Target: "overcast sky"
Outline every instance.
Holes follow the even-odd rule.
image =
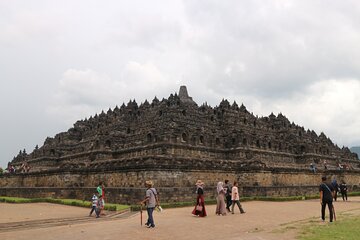
[[[151,100],[156,96],[160,99],[178,91],[180,85],[187,85],[189,94],[200,105],[205,101],[214,107],[224,98],[244,104],[249,111],[259,116],[282,113],[295,123],[315,131],[319,134],[323,132],[341,147],[360,145],[360,5],[358,1],[304,0],[241,1],[189,0],[98,1],[84,0],[55,1],[49,0],[0,0],[0,105],[1,109],[0,128],[0,166],[4,166],[23,148],[30,153],[36,145],[42,146],[45,138],[67,130],[77,121],[134,99],[139,103],[146,99]]]

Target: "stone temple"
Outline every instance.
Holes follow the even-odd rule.
[[[206,183],[205,191],[207,198],[214,198],[216,182],[226,179],[240,182],[240,191],[243,196],[281,196],[317,194],[317,187],[322,175],[346,181],[350,189],[355,190],[359,188],[360,180],[360,162],[357,155],[351,152],[347,147],[339,148],[323,133],[319,135],[293,123],[281,114],[258,117],[249,112],[244,105],[222,100],[218,106],[212,107],[205,104],[198,106],[189,95],[185,86],[181,86],[178,94],[172,94],[166,99],[159,100],[155,97],[151,102],[146,101],[139,105],[133,101],[84,120],[79,120],[68,131],[57,134],[52,138],[47,137],[42,147],[36,147],[30,154],[22,150],[10,163],[18,168],[25,162],[32,168],[26,173],[5,174],[0,177],[0,195],[31,197],[53,197],[89,199],[99,181],[105,182],[108,202],[135,203],[142,199],[144,192],[144,181],[150,179],[154,181],[156,187],[161,194],[162,201],[172,202],[181,201],[190,201],[194,199],[194,185],[197,179],[202,179]],[[317,173],[312,173],[309,168],[311,162],[317,166]],[[339,165],[346,166],[340,169]]]

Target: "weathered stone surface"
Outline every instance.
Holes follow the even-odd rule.
[[[182,86],[178,94],[171,94],[169,98],[159,101],[156,97],[150,104],[147,100],[139,106],[135,100],[87,119],[78,121],[68,131],[57,134],[52,138],[46,138],[43,146],[35,148],[29,155],[24,149],[13,159],[12,164],[19,168],[26,161],[32,170],[28,173],[1,176],[1,191],[16,193],[10,189],[24,189],[18,192],[24,196],[29,191],[23,188],[40,189],[33,192],[58,196],[73,194],[79,198],[84,197],[80,189],[89,194],[87,189],[96,186],[99,181],[104,181],[108,188],[116,189],[108,196],[112,201],[128,203],[137,198],[145,180],[152,179],[161,190],[166,192],[164,199],[171,201],[183,201],[193,197],[193,187],[197,179],[204,179],[209,189],[213,189],[217,182],[225,179],[238,180],[244,188],[244,194],[290,195],[296,192],[294,186],[299,186],[305,192],[314,192],[308,188],[316,186],[322,174],[345,179],[349,185],[357,186],[360,182],[359,177],[359,163],[358,156],[345,147],[339,149],[323,132],[319,136],[314,132],[290,122],[283,114],[258,117],[247,111],[244,105],[231,104],[225,99],[215,108],[206,105],[198,106],[187,93],[186,87]],[[311,175],[309,168],[310,163],[316,163],[320,173]],[[335,170],[339,163],[347,166],[349,170],[343,171]],[[324,159],[327,163],[328,171],[323,169]],[[53,188],[66,190],[59,191],[46,191]],[[213,190],[207,196],[213,196]]]
[[[321,172],[316,174],[310,174],[301,170],[279,169],[270,169],[266,170],[220,171],[171,171],[167,170],[149,171],[138,170],[140,171],[118,172],[120,171],[98,173],[94,172],[64,172],[17,174],[5,177],[1,177],[0,195],[16,196],[21,197],[47,197],[66,198],[89,199],[95,190],[95,187],[101,179],[107,184],[106,191],[106,195],[109,202],[116,202],[130,204],[136,203],[143,198],[145,190],[143,184],[145,179],[153,179],[156,187],[160,193],[162,202],[167,202],[190,201],[194,200],[195,192],[194,182],[198,179],[202,179],[205,183],[205,193],[207,198],[215,198],[216,194],[216,183],[221,180],[227,179],[236,180],[240,183],[240,192],[242,192],[242,196],[281,196],[310,195],[318,193],[318,185],[322,175],[326,174],[329,178],[336,177],[339,181],[343,180],[347,182],[350,190],[359,190],[359,173],[355,171],[344,172],[334,171]]]

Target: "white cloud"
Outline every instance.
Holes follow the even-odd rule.
[[[355,1],[281,1],[221,1],[205,0],[191,1],[187,0],[169,1],[158,0],[150,1],[70,1],[14,1],[0,1],[0,80],[2,84],[0,98],[1,109],[28,109],[26,126],[36,126],[32,119],[41,119],[43,126],[48,126],[48,133],[56,132],[60,126],[70,127],[73,122],[136,98],[137,102],[165,97],[178,90],[180,84],[188,85],[189,94],[200,104],[206,101],[214,107],[224,98],[244,103],[249,110],[259,115],[282,112],[292,121],[318,132],[323,131],[339,144],[359,145],[358,125],[360,113],[356,96],[360,73],[359,23],[360,5]],[[9,150],[9,139],[16,143],[22,137],[9,133],[1,136],[0,145]],[[19,124],[3,118],[0,122],[0,126],[16,129]],[[43,137],[22,129],[21,134],[38,139]],[[12,118],[21,120],[23,111],[13,111]],[[19,149],[23,148],[23,143],[19,141]],[[9,157],[15,153],[6,153]],[[26,144],[32,146],[32,142]]]
[[[193,51],[202,56],[206,55],[209,60],[201,62],[201,68],[211,72],[210,85],[225,94],[245,94],[249,91],[258,96],[266,95],[273,98],[284,96],[290,97],[294,93],[301,91],[314,82],[330,78],[349,78],[359,76],[360,52],[356,46],[360,39],[357,22],[353,19],[359,9],[350,5],[338,5],[333,3],[329,6],[323,2],[316,2],[311,4],[307,1],[290,1],[286,4],[282,4],[282,1],[254,1],[245,3],[241,1],[220,2],[212,1],[189,1],[185,4],[188,15],[189,23],[196,34],[191,46]],[[239,71],[229,76],[226,71],[222,75],[219,70],[227,69],[227,62],[241,62],[247,67],[245,72]],[[349,14],[344,11],[339,11],[340,8],[349,10]],[[227,88],[223,86],[232,86]]]
[[[100,112],[102,110],[106,111],[109,107],[113,108],[131,99],[137,98],[138,105],[146,99],[150,102],[154,97],[156,93],[164,93],[163,97],[167,97],[167,92],[171,85],[175,86],[153,63],[146,63],[142,64],[132,61],[125,66],[122,72],[122,76],[118,79],[113,79],[105,74],[97,72],[91,69],[80,70],[76,69],[69,69],[64,72],[62,79],[59,80],[58,90],[47,111],[52,115],[61,116],[68,125],[81,118],[85,118]]]
[[[273,100],[263,98],[255,99],[251,96],[246,97],[249,101],[251,109],[255,113],[264,113],[267,115],[273,112],[276,114],[280,112],[287,116],[289,120],[294,122],[308,129],[314,130],[319,134],[323,132],[335,142],[340,145],[354,145],[360,141],[360,115],[359,113],[360,99],[358,95],[360,91],[360,80],[356,79],[329,79],[316,82],[308,87],[305,91],[294,94],[289,98],[284,98]]]

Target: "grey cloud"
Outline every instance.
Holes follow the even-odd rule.
[[[212,61],[210,69],[214,69],[218,75],[214,74],[211,83],[220,89],[223,85],[229,85],[238,92],[251,91],[260,95],[269,95],[275,98],[283,96],[287,97],[293,92],[301,90],[313,82],[333,77],[344,78],[355,77],[359,75],[359,61],[360,55],[356,47],[359,37],[357,29],[352,26],[354,19],[345,12],[339,13],[336,6],[329,7],[327,2],[319,2],[315,5],[293,2],[287,7],[282,8],[268,1],[255,1],[251,2],[235,1],[230,3],[191,1],[188,7],[190,25],[202,33],[196,41],[197,45],[193,45],[193,50],[208,56]],[[229,77],[222,76],[220,69],[225,68],[224,63],[238,61],[246,65],[246,70],[241,72],[235,72],[233,76]]]
[[[188,1],[72,1],[0,1],[0,80],[2,84],[0,98],[1,109],[12,117],[0,119],[0,126],[7,126],[0,138],[1,154],[1,165],[25,146],[30,151],[40,140],[57,132],[67,130],[75,121],[135,98],[137,102],[165,97],[178,90],[180,84],[187,84],[189,93],[199,105],[206,101],[213,106],[219,104],[222,98],[245,104],[248,109],[258,115],[267,115],[273,112],[283,112],[290,120],[318,131],[323,131],[341,145],[359,143],[358,132],[353,132],[349,129],[360,129],[357,123],[360,112],[355,106],[359,103],[356,98],[347,98],[357,92],[360,73],[359,25],[360,5],[355,1],[216,1],[212,0]],[[40,131],[31,131],[39,126],[44,126]],[[27,109],[25,119],[21,109]]]

